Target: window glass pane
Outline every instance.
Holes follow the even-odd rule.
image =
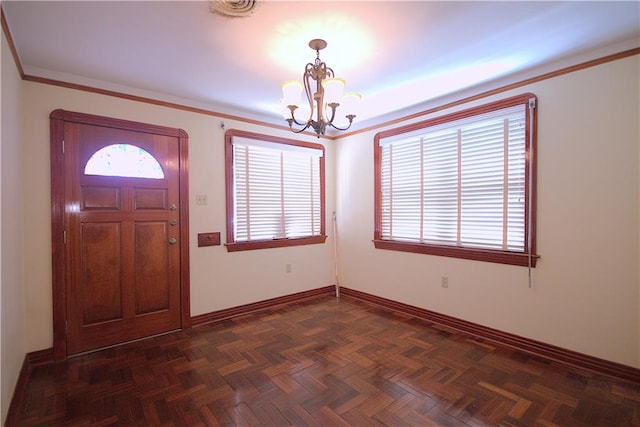
[[[163,179],[164,175],[162,168],[157,160],[148,152],[142,148],[128,144],[114,144],[105,147],[99,150],[92,155],[85,166],[84,175],[90,175],[128,177],[142,178]]]

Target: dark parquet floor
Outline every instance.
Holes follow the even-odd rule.
[[[580,371],[567,370],[552,363],[407,316],[382,309],[352,298],[323,298],[291,304],[221,322],[68,359],[60,363],[36,366],[31,373],[19,415],[20,425],[103,426],[494,426],[640,426],[640,386]]]

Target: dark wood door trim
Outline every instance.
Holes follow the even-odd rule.
[[[179,223],[181,240],[180,263],[181,301],[181,325],[183,329],[191,326],[190,305],[189,265],[188,182],[188,135],[184,130],[179,129],[62,110],[58,109],[53,111],[50,115],[51,202],[52,258],[53,332],[53,356],[56,361],[67,357],[67,349],[66,318],[67,314],[66,299],[66,285],[68,273],[66,269],[65,232],[65,199],[64,148],[64,122],[71,122],[129,130],[174,137],[178,139],[179,149]]]

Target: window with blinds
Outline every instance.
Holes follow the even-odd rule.
[[[227,136],[227,190],[228,240],[227,247],[231,250],[253,249],[316,243],[324,242],[324,147],[320,144],[312,144],[238,131],[228,131]]]
[[[507,263],[521,265],[535,260],[532,218],[533,186],[530,153],[533,125],[535,98],[530,94],[378,134],[375,139],[376,181],[376,228],[374,239],[376,247]]]

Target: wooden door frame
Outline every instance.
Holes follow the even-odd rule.
[[[66,213],[65,200],[64,123],[71,122],[168,136],[178,138],[179,164],[179,211],[180,243],[180,288],[181,302],[180,313],[182,329],[189,328],[191,324],[190,309],[189,251],[188,176],[188,134],[182,129],[172,128],[57,109],[50,113],[51,198],[52,276],[53,322],[53,356],[55,361],[67,358],[67,288],[66,284],[68,275],[65,245],[65,217]]]

